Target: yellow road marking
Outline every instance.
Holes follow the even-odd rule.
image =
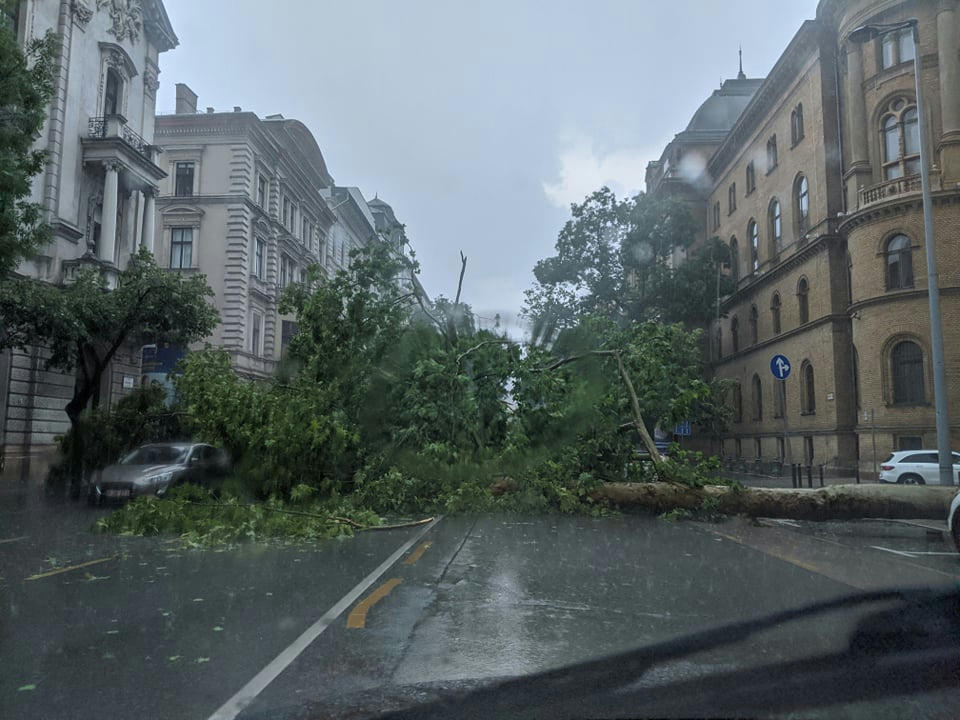
[[[347,618],[347,627],[353,629],[361,629],[365,627],[366,617],[368,610],[385,597],[398,585],[402,583],[402,579],[398,578],[392,578],[381,585],[365,598],[356,605]]]
[[[35,580],[52,576],[87,567],[116,559],[117,556],[110,556],[112,557],[103,558],[65,567],[34,575],[26,578],[27,581]]]
[[[412,565],[416,563],[424,553],[432,544],[432,542],[428,541],[418,546],[403,562],[404,565]]]

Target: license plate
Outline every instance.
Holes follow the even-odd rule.
[[[106,497],[113,498],[120,498],[127,497],[131,494],[129,489],[107,489],[104,493]]]

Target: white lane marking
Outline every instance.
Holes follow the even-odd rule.
[[[12,543],[28,539],[29,536],[20,536],[17,537],[0,540],[0,545],[10,543]]]
[[[443,516],[438,516],[402,545],[379,566],[362,580],[275,658],[211,716],[208,720],[233,720],[247,706],[278,676],[322,633],[349,607],[365,592],[435,525],[441,520]]]
[[[871,548],[911,558],[915,555],[909,552],[901,551],[880,546],[870,546]]]
[[[932,551],[908,551],[910,555],[917,556],[956,556],[959,554],[956,552]]]

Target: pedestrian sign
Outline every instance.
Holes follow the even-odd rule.
[[[778,354],[773,357],[770,364],[771,371],[775,378],[782,380],[784,380],[790,375],[791,367],[787,358],[783,355]]]

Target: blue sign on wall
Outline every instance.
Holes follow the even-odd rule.
[[[791,366],[787,358],[783,355],[778,354],[773,357],[770,364],[771,371],[775,378],[782,380],[785,380],[790,374],[791,370]]]
[[[689,420],[686,420],[675,426],[674,435],[679,436],[683,436],[688,437],[692,435],[691,424]]]

